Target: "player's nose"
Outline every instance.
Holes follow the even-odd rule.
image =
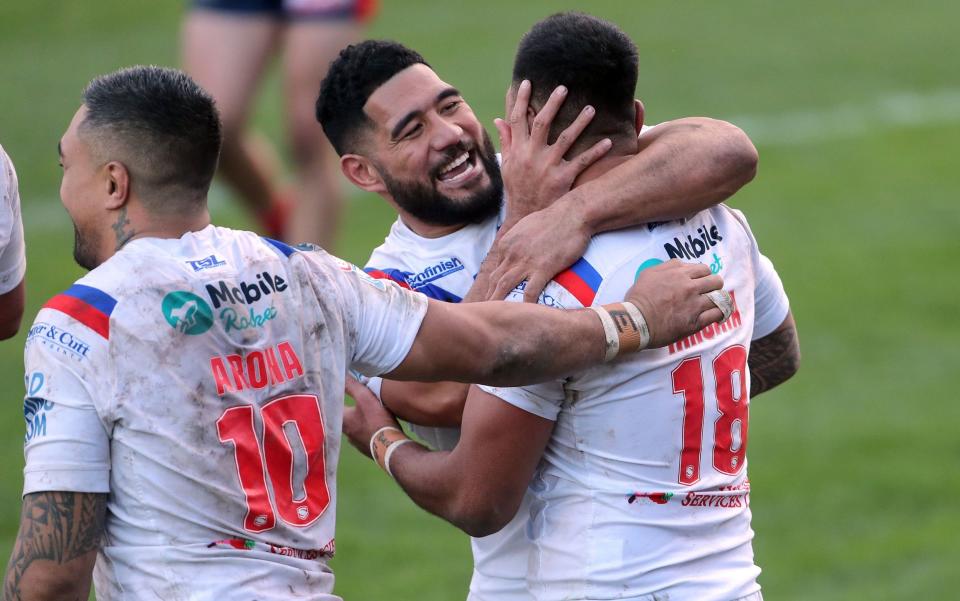
[[[455,122],[442,119],[438,119],[431,140],[434,150],[442,151],[461,142],[464,134],[464,130],[460,125]]]

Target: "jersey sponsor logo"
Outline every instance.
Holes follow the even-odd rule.
[[[265,271],[256,275],[255,281],[251,283],[240,280],[239,284],[222,280],[215,283],[206,285],[206,290],[214,309],[218,309],[224,304],[238,304],[249,305],[275,293],[279,293],[287,290],[288,286],[283,278]]]
[[[37,371],[25,376],[25,387],[27,391],[27,396],[36,396],[42,388],[45,382],[45,378],[42,372]]]
[[[748,480],[741,484],[723,486],[714,491],[702,492],[687,492],[680,504],[684,507],[711,507],[729,509],[735,509],[750,506],[749,496],[750,490],[750,484]]]
[[[38,342],[62,354],[81,361],[87,358],[90,348],[89,344],[71,331],[56,325],[45,322],[35,322],[28,332],[27,339],[27,344]]]
[[[239,314],[237,310],[231,307],[226,307],[220,311],[219,316],[224,325],[225,331],[251,329],[264,327],[268,321],[273,320],[278,314],[277,309],[271,305],[265,309],[262,313],[258,313],[253,307],[248,308],[248,313],[243,315]]]
[[[183,334],[192,335],[202,334],[209,330],[213,323],[212,312],[209,305],[200,297],[190,292],[184,291],[174,291],[164,297],[161,308],[164,316],[169,325]]]
[[[664,261],[658,258],[652,258],[645,261],[640,265],[635,273],[635,280],[638,278],[641,272],[647,269],[663,263]]]
[[[442,260],[435,264],[426,268],[422,271],[415,273],[406,274],[406,280],[412,288],[417,289],[436,280],[447,276],[453,273],[461,271],[465,268],[460,258],[455,257],[451,257],[447,260]]]
[[[217,388],[217,393],[221,396],[228,392],[238,392],[247,388],[262,389],[269,385],[273,386],[304,376],[304,371],[301,361],[292,345],[286,341],[277,345],[252,351],[244,355],[235,354],[211,357],[210,362],[211,372]]]
[[[718,254],[714,253],[712,255],[713,259],[709,266],[712,274],[718,274],[723,268],[723,264]]]
[[[45,437],[47,433],[47,414],[54,406],[54,402],[41,398],[29,396],[24,401],[24,416],[26,427],[26,432],[24,440],[25,444],[35,439]],[[42,385],[42,374],[36,374],[41,376],[41,387]]]
[[[711,340],[717,336],[740,327],[742,323],[741,315],[736,300],[735,291],[729,290],[733,306],[733,311],[729,318],[721,322],[709,325],[694,334],[669,345],[668,348],[669,354],[674,354],[681,351],[689,349]]]
[[[272,554],[308,560],[313,560],[330,558],[335,555],[335,539],[331,539],[325,546],[319,549],[302,549],[275,545],[271,543],[259,543],[251,539],[233,538],[215,541],[208,544],[206,548],[226,548],[246,551],[258,549],[267,551]]]
[[[227,265],[226,261],[220,260],[213,254],[205,258],[196,260],[189,260],[185,262],[192,267],[195,272],[199,272],[204,270]]]
[[[684,258],[689,260],[693,260],[705,255],[708,251],[719,243],[723,238],[716,225],[705,226],[705,225],[697,228],[697,236],[687,235],[685,239],[674,236],[673,243],[665,243],[664,248],[670,258]]]

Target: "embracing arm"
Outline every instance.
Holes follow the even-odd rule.
[[[418,445],[407,444],[397,449],[391,460],[391,470],[396,480],[412,500],[424,509],[444,519],[472,536],[486,536],[502,529],[515,515],[527,486],[552,432],[553,422],[522,410],[486,393],[474,386],[468,396],[460,439],[456,447],[450,452],[431,452]]]
[[[64,492],[37,492],[24,496],[19,532],[8,564],[4,587],[4,601],[56,600],[65,599],[82,601],[87,599],[91,583],[91,577],[104,526],[107,494]]]
[[[422,508],[444,519],[473,536],[485,536],[500,530],[515,514],[552,431],[553,422],[517,408],[472,386],[465,409],[460,441],[452,451],[430,451],[418,444],[405,444],[394,449],[390,461],[391,472],[408,496]],[[362,385],[348,380],[347,391],[356,401],[356,406],[346,410],[343,423],[344,432],[358,450],[369,456],[369,440],[381,427],[397,425],[392,418]]]
[[[501,298],[526,278],[525,300],[533,302],[551,278],[580,258],[592,236],[602,232],[691,215],[727,199],[754,177],[758,161],[756,149],[744,132],[732,124],[708,118],[696,117],[662,123],[640,137],[640,152],[602,175],[574,188],[551,203],[541,201],[542,210],[530,212],[507,231],[503,229],[484,266],[483,274],[490,298]],[[505,165],[503,178],[509,176]]]
[[[383,403],[398,417],[408,422],[424,426],[441,427],[456,427],[460,425],[469,384],[454,382],[433,382],[429,383],[409,381],[404,382],[384,379],[382,383],[379,396]]]
[[[759,155],[744,131],[727,122],[701,117],[692,117],[662,123],[640,137],[640,153],[600,177],[576,187],[557,201],[564,211],[580,220],[591,234],[633,226],[652,221],[673,219],[691,215],[725,200],[754,178]]]
[[[751,379],[750,397],[754,397],[779,385],[798,372],[800,361],[800,351],[796,327],[792,312],[788,312],[787,316],[778,328],[771,333],[751,343],[748,361]]]
[[[393,379],[425,381],[449,380],[507,386],[540,382],[574,372],[599,363],[607,352],[607,338],[599,316],[589,309],[563,311],[530,304],[487,302],[456,305],[431,301],[411,349],[399,366],[384,377]],[[705,293],[722,288],[722,279],[704,265],[672,260],[643,271],[625,295],[642,313],[649,329],[650,347],[663,346],[722,319],[723,314]],[[638,325],[630,321],[618,322],[621,335],[637,331]]]

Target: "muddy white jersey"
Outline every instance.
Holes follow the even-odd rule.
[[[178,239],[136,239],[65,292],[47,302],[29,331],[25,354],[27,377],[24,493],[58,490],[109,494],[105,536],[93,576],[99,599],[336,599],[327,560],[335,551],[336,475],[341,434],[344,377],[348,367],[371,376],[393,370],[407,354],[426,311],[427,299],[376,279],[320,250],[298,249],[248,233],[211,226]]]
[[[26,269],[25,248],[17,174],[11,160],[0,145],[0,294],[5,294],[17,286],[23,279]]]
[[[419,292],[430,298],[445,302],[459,303],[471,288],[484,258],[491,247],[503,218],[502,209],[501,214],[478,223],[468,225],[452,233],[436,238],[421,237],[398,218],[392,225],[389,233],[382,244],[373,250],[364,270],[372,277],[392,281],[404,288]],[[451,450],[459,439],[459,429],[428,427],[410,424],[411,430],[434,449]]]
[[[460,302],[473,284],[481,263],[492,245],[503,218],[502,214],[439,238],[424,238],[412,231],[398,217],[384,243],[373,251],[365,269],[372,277],[389,279],[404,287],[420,292],[431,298],[448,302]],[[531,601],[526,584],[526,564],[528,549],[525,533],[526,517],[526,499],[521,509],[505,528],[492,536],[470,539],[474,560],[474,570],[470,586],[470,601]],[[451,450],[459,439],[459,429],[426,427],[410,424],[411,430],[434,449]]]
[[[728,601],[756,593],[759,570],[753,559],[746,457],[749,419],[749,371],[746,364],[751,340],[771,333],[787,315],[788,303],[773,265],[761,256],[743,214],[722,205],[699,213],[690,219],[639,227],[594,237],[583,258],[547,286],[539,302],[566,309],[619,302],[643,269],[672,258],[705,263],[722,276],[735,301],[735,312],[724,323],[713,325],[667,348],[644,351],[574,375],[564,380],[525,388],[483,388],[520,408],[557,422],[528,494],[532,491],[527,534],[531,540],[528,573],[530,590],[537,600],[584,599],[669,599]],[[512,292],[510,301],[523,298],[520,290]]]

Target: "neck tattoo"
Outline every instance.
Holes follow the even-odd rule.
[[[117,220],[111,227],[114,230],[116,242],[115,250],[119,250],[128,242],[133,238],[136,233],[132,228],[128,230],[125,226],[127,226],[131,223],[127,217],[127,208],[124,207],[120,209]]]

